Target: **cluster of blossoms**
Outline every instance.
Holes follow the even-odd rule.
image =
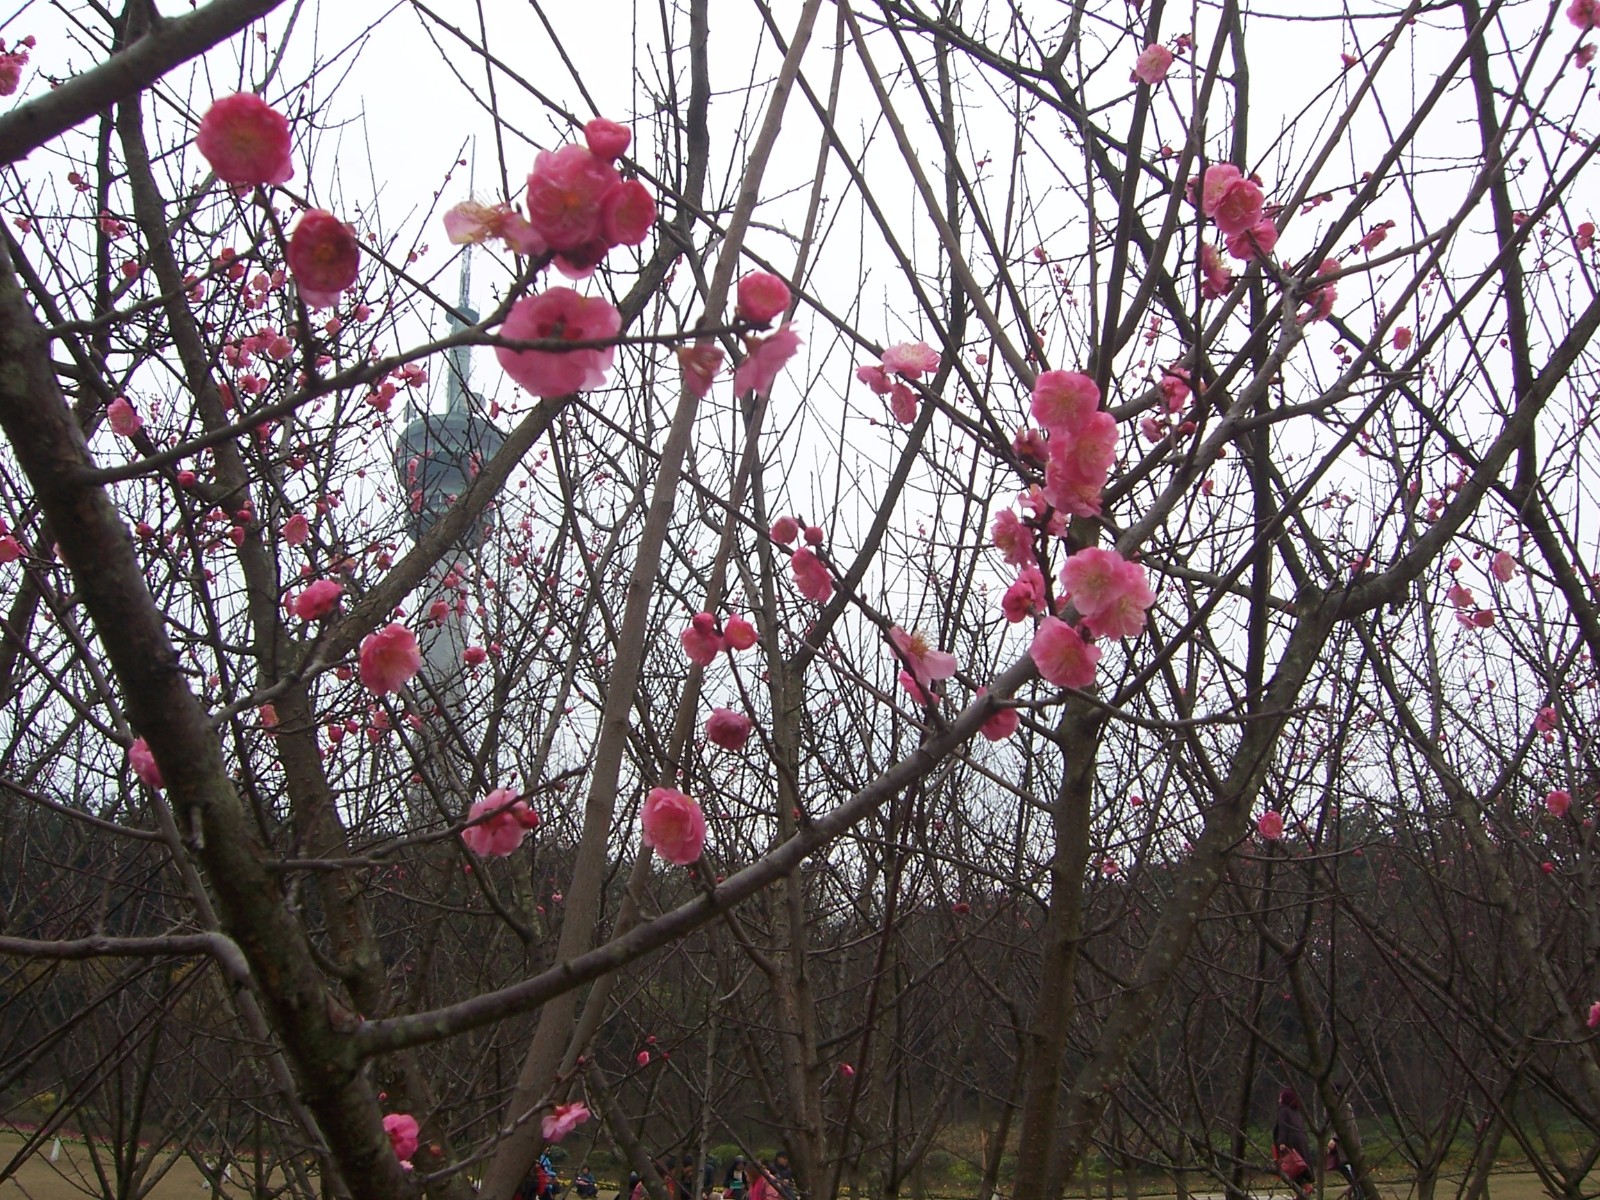
[[[819,526],[802,526],[793,516],[782,516],[774,522],[770,531],[772,539],[782,546],[790,546],[803,535],[806,545],[795,549],[791,555],[790,570],[798,589],[804,598],[817,603],[826,603],[832,596],[834,588],[832,576],[827,566],[814,551],[824,543],[825,535]]]
[[[923,374],[938,371],[941,359],[939,353],[922,342],[897,344],[885,349],[880,365],[858,367],[855,376],[878,396],[887,396],[891,413],[900,424],[911,424],[916,420],[918,409],[917,395],[905,381],[915,381]]]
[[[20,41],[16,49],[7,50],[5,39],[0,38],[0,96],[9,96],[15,93],[20,84],[22,72],[29,60],[29,50],[36,45],[36,39],[30,35]]]
[[[690,624],[679,636],[687,657],[698,665],[708,667],[723,650],[745,651],[757,644],[758,636],[753,625],[741,616],[731,616],[719,630],[714,614],[702,611],[693,617]]]
[[[241,93],[215,100],[201,120],[193,142],[219,179],[236,187],[273,186],[287,182],[293,175],[291,137],[287,119],[255,94]],[[355,232],[327,210],[312,208],[302,214],[291,235],[285,258],[304,302],[311,308],[332,307],[342,292],[356,282],[361,259]]]
[[[801,340],[787,322],[765,336],[752,334],[745,337],[745,354],[733,376],[735,392],[740,395],[769,390],[779,373],[801,344]],[[788,311],[791,301],[790,288],[781,278],[766,272],[753,272],[741,278],[736,287],[735,315],[739,319],[764,328]],[[677,352],[686,389],[697,398],[704,399],[723,365],[723,350],[707,342],[680,348]]]
[[[468,815],[469,825],[461,833],[462,840],[473,853],[483,858],[508,856],[517,850],[527,833],[538,826],[540,818],[512,788],[497,788],[470,806]]]
[[[1199,192],[1199,204],[1205,216],[1214,221],[1222,234],[1228,255],[1242,262],[1269,255],[1276,246],[1278,235],[1277,227],[1264,212],[1264,195],[1259,182],[1244,176],[1237,166],[1225,163],[1206,166]],[[1232,273],[1216,246],[1208,242],[1203,245],[1201,254],[1202,292],[1206,298],[1215,299],[1226,293],[1231,284]]]

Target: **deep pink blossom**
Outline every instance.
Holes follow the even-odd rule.
[[[1207,164],[1204,175],[1201,208],[1206,217],[1214,217],[1223,197],[1231,186],[1243,178],[1242,172],[1234,165],[1227,163]],[[1191,200],[1193,184],[1191,180]]]
[[[1030,654],[1044,679],[1060,687],[1088,688],[1094,681],[1095,667],[1101,656],[1099,648],[1085,641],[1073,627],[1057,617],[1047,616],[1041,623],[1030,646]]]
[[[1544,706],[1537,712],[1534,724],[1535,730],[1541,732],[1550,732],[1559,726],[1559,714],[1553,706]]]
[[[1061,569],[1060,578],[1064,593],[1083,616],[1086,627],[1097,636],[1114,637],[1136,636],[1143,630],[1146,611],[1154,600],[1154,593],[1149,586],[1142,566],[1124,559],[1114,550],[1086,547],[1070,557]]]
[[[338,610],[343,591],[342,586],[332,580],[322,579],[313,582],[292,601],[291,610],[295,616],[304,621],[316,621],[333,614]]]
[[[113,432],[119,436],[126,438],[133,438],[143,428],[143,420],[127,399],[119,396],[112,400],[106,410],[107,421]]]
[[[129,747],[129,761],[138,779],[153,790],[163,790],[164,781],[158,764],[145,739],[139,737]]]
[[[802,596],[817,603],[825,603],[833,594],[833,580],[825,564],[809,549],[801,548],[792,553],[790,564],[791,573]]]
[[[790,546],[796,541],[800,534],[800,526],[794,517],[785,515],[776,519],[771,526],[770,533],[773,540],[781,545]]]
[[[917,395],[906,384],[897,382],[891,386],[889,404],[891,413],[898,423],[909,425],[916,421],[919,407]]]
[[[0,565],[8,564],[19,560],[25,553],[24,548],[15,536],[10,534],[0,535]]]
[[[1579,224],[1575,232],[1574,241],[1577,249],[1586,250],[1592,247],[1597,228],[1593,222],[1586,221]]]
[[[700,859],[706,834],[705,816],[696,802],[678,790],[670,788],[653,788],[648,794],[641,813],[641,825],[644,844],[654,849],[662,858],[677,865],[689,865]]]
[[[1572,798],[1569,791],[1562,789],[1556,789],[1548,792],[1543,800],[1547,811],[1558,818],[1566,815],[1570,807]]]
[[[616,337],[622,320],[616,309],[603,298],[587,298],[568,288],[558,287],[517,301],[501,328],[501,337],[514,340],[600,341]],[[518,350],[497,346],[496,355],[508,375],[534,395],[551,398],[604,385],[616,349],[610,345],[566,350]]]
[[[418,1122],[410,1114],[388,1114],[383,1119],[383,1126],[396,1156],[402,1163],[408,1163],[419,1147],[420,1141],[420,1131]]]
[[[274,185],[283,183],[292,177],[291,138],[287,119],[254,94],[241,93],[217,99],[202,118],[195,137],[195,145],[220,180],[235,185]]]
[[[705,731],[708,741],[726,750],[737,751],[745,745],[753,729],[752,721],[743,714],[725,707],[716,707],[706,722]]]
[[[1264,196],[1261,188],[1252,180],[1241,178],[1233,181],[1221,194],[1211,214],[1223,234],[1229,236],[1244,232],[1261,221]]]
[[[736,292],[736,314],[739,318],[765,326],[787,311],[791,300],[790,288],[782,278],[768,272],[751,272],[738,281]]]
[[[1591,1006],[1589,1010],[1586,1022],[1589,1028],[1600,1028],[1600,1001],[1596,1001]]]
[[[1517,567],[1515,558],[1508,552],[1503,550],[1495,553],[1491,561],[1491,572],[1496,580],[1502,583],[1509,582],[1515,575]]]
[[[690,624],[679,636],[688,659],[701,666],[709,666],[725,647],[724,637],[717,631],[715,617],[710,612],[702,612],[695,615]]]
[[[443,220],[449,241],[454,245],[479,244],[490,238],[501,238],[513,250],[526,255],[542,255],[549,249],[524,216],[508,203],[501,202],[491,206],[469,200],[457,204],[445,213]]]
[[[935,649],[921,632],[908,634],[896,624],[889,632],[890,641],[923,693],[931,691],[931,683],[952,677],[958,663],[953,654]]]
[[[27,48],[20,48],[13,50],[5,50],[3,39],[0,39],[0,96],[9,96],[15,93],[20,84],[23,69],[29,61],[29,54]]]
[[[594,244],[599,243],[602,256],[605,248],[601,206],[608,193],[621,182],[612,164],[581,145],[568,144],[555,151],[540,151],[528,179],[526,201],[530,225],[551,250],[588,256]]]
[[[631,132],[627,127],[607,119],[598,117],[588,121],[584,127],[585,142],[591,153],[604,160],[613,161],[626,152],[631,142]]]
[[[542,1118],[541,1131],[546,1142],[558,1142],[575,1130],[577,1126],[589,1120],[591,1114],[584,1103],[579,1102],[556,1105],[553,1111]]]
[[[1100,496],[1115,458],[1115,450],[1118,434],[1115,420],[1107,411],[1094,412],[1080,430],[1064,436],[1051,436],[1044,494],[1049,503],[1058,510],[1076,516],[1094,516],[1100,513]]]
[[[1013,565],[1024,566],[1034,561],[1034,531],[1023,523],[1015,511],[1007,508],[997,514],[991,526],[991,540],[996,547],[1001,550],[1006,562]]]
[[[1022,566],[1015,581],[1009,586],[1002,599],[1002,612],[1009,623],[1019,623],[1035,613],[1043,610],[1046,602],[1045,578],[1036,563],[1029,562]]]
[[[463,663],[468,667],[476,667],[484,663],[488,656],[487,650],[481,646],[474,645],[466,647],[463,653]]]
[[[508,856],[518,849],[527,833],[539,825],[540,817],[519,796],[514,788],[497,788],[470,806],[468,815],[469,825],[461,833],[462,840],[473,853],[483,858]]]
[[[1298,314],[1297,318],[1301,323],[1325,320],[1331,313],[1337,294],[1336,283],[1330,282],[1309,291],[1303,299],[1307,307]],[[1336,273],[1339,269],[1338,260],[1330,258],[1323,261],[1318,268],[1317,275],[1324,276]]]
[[[655,224],[657,212],[653,196],[641,181],[630,179],[621,182],[607,193],[601,203],[601,226],[604,239],[610,246],[642,244],[648,237]]]
[[[885,350],[882,357],[882,367],[886,372],[899,375],[907,379],[916,379],[926,372],[937,371],[941,361],[940,354],[922,342],[894,344]]]
[[[703,399],[708,393],[715,377],[721,371],[724,359],[723,349],[707,344],[680,347],[676,352],[683,373],[684,385],[690,393],[698,399]]]
[[[980,732],[989,742],[997,742],[1008,739],[1015,733],[1020,723],[1020,714],[1017,709],[1009,707],[999,707],[980,727]],[[979,696],[985,695],[988,689],[979,687]]]
[[[734,379],[735,394],[742,395],[753,391],[764,392],[770,388],[778,373],[799,348],[800,338],[785,324],[772,334],[763,338],[750,338],[746,340],[747,355],[735,370]]]
[[[1232,270],[1226,265],[1219,250],[1212,243],[1203,243],[1201,250],[1202,296],[1207,299],[1218,299],[1227,293],[1232,283]]]
[[[887,372],[881,364],[873,366],[861,366],[856,369],[856,378],[867,385],[874,393],[880,396],[889,394],[894,385]]]
[[[1164,46],[1156,43],[1147,46],[1137,57],[1131,79],[1154,87],[1164,81],[1174,60],[1174,54]]]
[[[732,616],[724,623],[723,634],[724,638],[729,647],[737,651],[748,650],[758,643],[758,635],[756,629],[748,620],[739,616]]]
[[[1397,351],[1403,352],[1411,345],[1413,334],[1410,328],[1402,325],[1395,328],[1393,332],[1392,341],[1393,348]]]
[[[302,214],[290,238],[286,260],[304,302],[312,309],[336,305],[340,293],[355,283],[359,272],[360,254],[358,242],[353,229],[325,210],[311,209]]]
[[[1038,376],[1033,387],[1031,411],[1035,420],[1055,437],[1058,433],[1069,434],[1081,429],[1099,408],[1101,393],[1093,379],[1083,373],[1057,370],[1045,372]]]
[[[1247,261],[1258,256],[1264,258],[1270,255],[1278,241],[1278,230],[1272,220],[1263,218],[1249,226],[1226,236],[1225,245],[1228,254],[1233,258]]]
[[[297,513],[288,518],[280,528],[280,535],[287,546],[296,547],[304,545],[309,537],[309,522],[305,516]]]
[[[398,623],[391,624],[367,636],[361,644],[359,656],[359,676],[362,684],[372,691],[381,694],[397,691],[412,679],[420,669],[421,654],[415,637],[408,628]]]
[[[1264,840],[1271,841],[1281,840],[1284,833],[1284,819],[1281,813],[1272,809],[1266,809],[1257,820],[1257,831]]]
[[[1574,0],[1565,13],[1571,23],[1580,29],[1600,28],[1600,0]]]

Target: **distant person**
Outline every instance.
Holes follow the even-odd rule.
[[[779,1150],[774,1157],[771,1169],[771,1175],[780,1196],[785,1200],[798,1200],[798,1187],[795,1175],[786,1150]]]
[[[746,1158],[742,1155],[737,1155],[733,1159],[726,1171],[723,1184],[728,1200],[746,1200],[750,1193],[751,1181],[751,1174],[746,1165]]]
[[[1348,1146],[1340,1143],[1336,1124],[1334,1134],[1329,1137],[1325,1166],[1328,1170],[1335,1171],[1347,1181],[1356,1200],[1365,1200],[1365,1192],[1356,1174],[1352,1155],[1359,1154],[1361,1146],[1353,1108],[1348,1093],[1348,1084],[1342,1081],[1334,1085],[1339,1122],[1348,1133],[1350,1140]]]
[[[1298,1096],[1292,1088],[1284,1087],[1279,1093],[1277,1110],[1273,1128],[1274,1161],[1281,1173],[1303,1191],[1308,1191],[1314,1182],[1315,1174],[1311,1164],[1310,1152],[1305,1123]]]
[[[574,1178],[574,1188],[576,1196],[584,1200],[591,1200],[598,1195],[598,1186],[595,1177],[586,1164],[579,1169]]]

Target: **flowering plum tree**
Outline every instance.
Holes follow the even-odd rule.
[[[247,1165],[302,1195],[512,1197],[547,1143],[604,1140],[661,1196],[654,1146],[787,1148],[809,1197],[901,1192],[953,1125],[982,1127],[973,1176],[980,1193],[1058,1198],[1095,1150],[1244,1188],[1270,1161],[1249,1128],[1279,1078],[1368,1173],[1345,1086],[1396,1118],[1400,1159],[1429,1181],[1459,1129],[1473,1128],[1476,1190],[1508,1134],[1563,1195],[1588,1171],[1548,1122],[1600,1123],[1593,723],[1600,627],[1587,477],[1600,294],[1592,215],[1594,5],[1502,0],[1287,6],[1082,0],[1067,6],[853,4],[633,6],[631,40],[594,36],[594,14],[503,5],[343,5],[318,15],[278,0],[21,6],[0,46],[0,432],[0,751],[4,757],[4,1087],[13,1123],[37,1125],[3,1180],[61,1128]],[[1449,1104],[1424,1099],[1394,1025],[1450,1048]],[[108,1121],[130,1085],[152,1100]]]

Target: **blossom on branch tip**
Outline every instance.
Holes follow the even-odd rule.
[[[1545,807],[1550,814],[1559,818],[1565,816],[1570,808],[1572,798],[1569,791],[1562,789],[1548,791],[1544,799]]]
[[[355,283],[359,272],[360,254],[358,242],[352,228],[325,210],[311,209],[302,214],[290,238],[286,256],[288,267],[296,282],[301,297],[310,308],[330,307],[337,303],[340,293]]]
[[[890,392],[890,411],[898,423],[909,425],[916,421],[918,413],[918,397],[906,384],[897,382],[892,385]]]
[[[670,788],[653,788],[648,794],[641,813],[643,843],[669,862],[682,866],[692,864],[700,858],[706,834],[705,816],[696,802],[678,790]]]
[[[800,535],[800,525],[794,517],[785,515],[776,519],[771,526],[770,533],[773,540],[782,545],[788,546],[792,545]]]
[[[525,255],[541,255],[549,249],[521,213],[504,201],[490,206],[469,200],[456,204],[444,214],[443,221],[449,241],[456,245],[479,244],[492,237],[502,239],[512,250]]]
[[[1002,552],[1005,562],[1012,565],[1025,566],[1034,562],[1034,531],[1023,523],[1015,511],[1007,508],[998,513],[991,525],[991,541]]]
[[[367,636],[361,644],[359,656],[359,676],[362,684],[375,693],[382,694],[398,691],[414,677],[420,668],[421,654],[415,637],[408,628],[398,623],[391,624]]]
[[[461,831],[462,841],[477,855],[484,858],[509,856],[518,849],[527,833],[539,824],[539,815],[519,798],[516,789],[498,787],[471,806],[468,814],[469,826]]]
[[[732,649],[738,651],[748,650],[758,643],[758,635],[756,629],[748,620],[739,616],[732,616],[724,623],[723,636],[728,646]]]
[[[597,117],[586,123],[584,127],[585,144],[592,154],[606,161],[613,161],[626,152],[631,142],[631,132],[627,127],[608,119]]]
[[[4,40],[0,38],[0,96],[9,96],[14,94],[20,85],[22,71],[29,61],[28,49],[24,45],[15,50],[6,50]]]
[[[215,100],[201,120],[195,136],[195,145],[220,180],[233,185],[280,185],[292,177],[291,138],[287,119],[254,94],[240,93]]]
[[[710,665],[725,647],[725,640],[717,630],[715,617],[710,612],[700,612],[693,617],[689,626],[680,633],[680,640],[686,654],[691,661],[703,667]]]
[[[1257,832],[1266,841],[1277,841],[1282,839],[1284,832],[1284,819],[1281,813],[1276,810],[1268,809],[1262,813],[1257,822]]]
[[[499,332],[507,340],[603,341],[615,337],[622,326],[619,312],[605,299],[584,297],[569,288],[559,287],[517,301]],[[537,397],[554,397],[603,385],[614,358],[615,348],[609,345],[558,350],[516,350],[503,346],[496,348],[496,357],[511,378]]]
[[[320,620],[336,612],[343,592],[342,586],[332,580],[322,579],[312,583],[292,601],[290,607],[293,615],[306,622]]]
[[[383,1119],[383,1126],[396,1156],[403,1163],[408,1163],[419,1147],[419,1124],[410,1114],[388,1114]]]
[[[885,350],[882,357],[882,367],[885,372],[899,375],[906,379],[916,379],[926,372],[937,371],[941,361],[940,354],[921,341],[892,345]]]
[[[1568,20],[1575,26],[1582,30],[1600,27],[1600,0],[1574,0],[1565,12]]]
[[[684,387],[697,399],[703,399],[708,393],[715,377],[722,369],[724,354],[720,347],[708,345],[681,346],[676,352],[683,373]]]
[[[1496,580],[1502,583],[1508,583],[1515,575],[1517,567],[1515,558],[1508,552],[1503,550],[1495,553],[1491,561],[1491,572]]]

